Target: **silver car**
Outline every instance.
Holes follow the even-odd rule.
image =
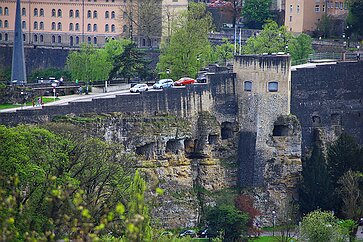
[[[162,79],[158,81],[153,85],[153,87],[154,89],[158,89],[169,88],[173,86],[174,84],[173,80],[171,79]]]

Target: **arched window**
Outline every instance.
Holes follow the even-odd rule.
[[[44,16],[44,9],[42,7],[40,10],[40,16]]]
[[[77,35],[76,39],[76,43],[78,46],[79,42],[79,37]]]
[[[9,16],[9,11],[8,7],[5,7],[4,10],[4,14],[5,16]]]
[[[109,32],[109,25],[107,23],[105,26],[105,32]]]
[[[62,39],[61,36],[58,36],[58,43],[62,43]]]
[[[94,37],[93,40],[93,44],[97,44],[97,37]]]
[[[94,11],[93,14],[93,18],[98,18],[98,14],[97,11]]]
[[[105,14],[105,18],[108,19],[109,19],[109,11],[106,11]]]
[[[2,41],[2,33],[0,33],[0,41]]]
[[[113,23],[111,26],[111,32],[115,32],[115,25]]]
[[[113,10],[111,13],[111,19],[115,19],[115,12]]]
[[[91,24],[88,24],[87,27],[87,31],[90,32],[91,32]]]
[[[74,27],[73,23],[70,23],[69,26],[69,31],[73,31],[73,27],[74,29],[73,25]]]
[[[0,21],[0,28],[4,27],[3,26],[3,23],[1,19]]]
[[[22,8],[22,16],[26,16],[26,9],[24,8]]]
[[[4,38],[5,41],[8,41],[9,40],[8,33],[5,33]]]
[[[36,20],[34,23],[34,29],[37,30],[38,28],[38,22]]]
[[[56,17],[56,10],[54,9],[52,9],[52,17]]]
[[[58,9],[58,17],[62,17],[62,10],[60,9]]]
[[[34,16],[38,16],[38,9],[36,7],[34,10]]]
[[[73,40],[73,36],[70,36],[70,46],[73,46],[74,45]]]
[[[8,28],[9,26],[8,20],[5,20],[4,23],[4,28]]]
[[[87,18],[91,18],[92,17],[92,13],[90,9],[89,11],[88,9]]]
[[[4,15],[3,14],[3,9],[4,8],[0,7],[0,16]]]
[[[61,31],[62,30],[62,26],[61,22],[59,22],[58,21],[57,30]]]
[[[79,10],[76,10],[75,15],[76,18],[79,18]]]
[[[52,25],[51,29],[53,30],[56,30],[56,23],[54,22],[53,21],[51,27]]]
[[[89,37],[87,38],[88,44],[91,44],[91,37]]]
[[[55,36],[53,34],[52,39],[52,43],[55,43]]]
[[[38,42],[38,36],[36,35],[33,36],[33,41],[36,42]]]
[[[39,26],[40,30],[44,30],[44,22],[40,22]]]
[[[26,21],[22,21],[22,29],[26,29]]]
[[[69,12],[69,17],[72,18],[74,17],[74,12],[75,11],[71,10]]]
[[[94,24],[93,27],[93,31],[96,32],[97,32],[97,24]]]
[[[75,31],[79,31],[79,23],[76,23],[75,27]]]
[[[44,36],[42,35],[40,35],[40,42],[43,42],[44,40]]]

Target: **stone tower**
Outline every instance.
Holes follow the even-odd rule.
[[[291,87],[290,56],[286,55],[247,55],[243,56],[236,56],[234,60],[233,70],[236,74],[237,82],[237,91],[239,94],[238,107],[239,105],[238,116],[240,125],[239,158],[239,162],[241,165],[241,178],[240,180],[242,187],[257,186],[262,186],[264,181],[263,176],[266,160],[271,159],[266,153],[267,139],[272,133],[274,127],[274,123],[280,115],[288,115],[290,112],[290,89]]]
[[[20,0],[17,0],[16,7],[15,27],[14,32],[14,43],[13,47],[12,68],[11,81],[17,81],[15,82],[19,84],[23,83],[26,83],[26,77],[25,62],[24,53],[23,38],[21,22],[21,11]]]

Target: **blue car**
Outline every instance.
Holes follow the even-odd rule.
[[[158,81],[153,85],[153,87],[154,89],[158,89],[169,88],[173,86],[174,84],[173,80],[171,79],[162,79]]]

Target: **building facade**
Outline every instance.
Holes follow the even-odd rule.
[[[286,0],[285,17],[285,25],[288,31],[296,33],[300,33],[305,32],[310,33],[316,30],[318,21],[319,23],[325,14],[335,17],[335,18],[344,20],[347,15],[348,11],[347,5],[346,1],[342,0],[328,1],[330,0]]]
[[[133,38],[136,43],[140,46],[147,44],[139,30],[138,23],[141,17],[138,13],[141,1],[123,0],[61,0],[57,1],[51,0],[23,0],[21,3],[22,27],[24,44],[28,45],[52,47],[76,47],[83,43],[93,44],[100,47],[104,45],[108,39],[112,39],[121,37],[128,38]],[[14,28],[16,0],[0,0],[0,44],[12,44],[14,39]],[[168,0],[161,3],[171,9],[187,9],[187,0]],[[147,39],[151,46],[158,46],[160,41],[160,36],[153,36]]]

